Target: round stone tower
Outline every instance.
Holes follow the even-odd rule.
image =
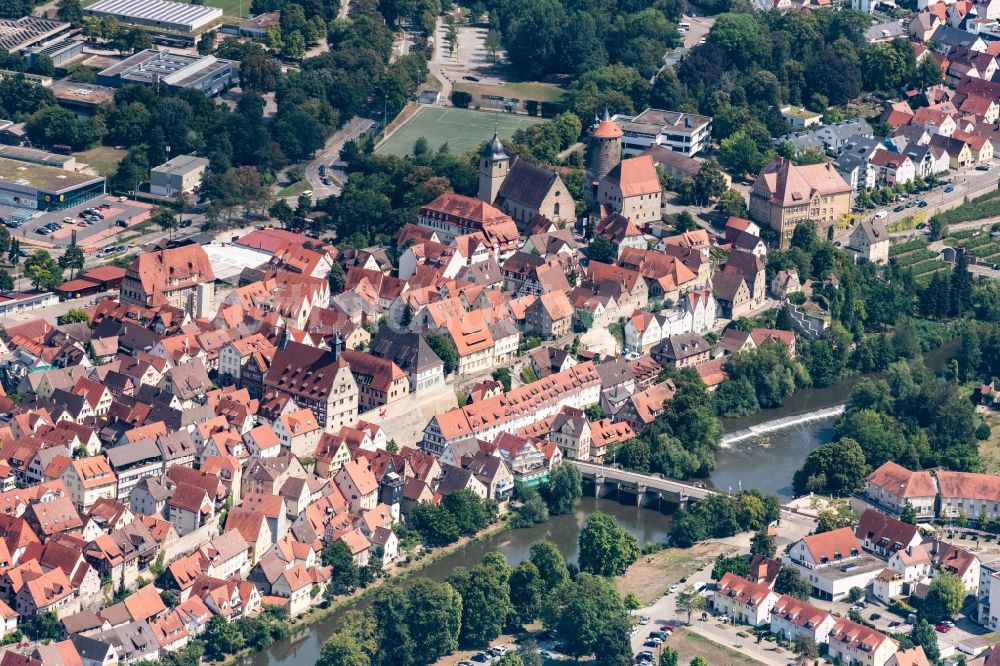
[[[596,184],[616,166],[621,162],[623,132],[617,124],[612,121],[607,110],[605,110],[604,118],[596,122],[590,131],[590,137],[587,148],[587,159],[586,174],[589,190],[596,190]]]

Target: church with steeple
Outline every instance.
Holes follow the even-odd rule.
[[[494,206],[513,218],[521,229],[528,226],[538,214],[554,222],[574,222],[576,214],[575,204],[563,181],[557,173],[518,158],[507,155],[501,142],[495,132],[493,139],[487,143],[480,156],[479,165],[479,185],[478,198]]]

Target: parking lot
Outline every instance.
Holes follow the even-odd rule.
[[[10,220],[13,210],[8,207],[0,207],[0,212],[11,234],[23,243],[46,248],[60,248],[70,245],[72,232],[76,231],[77,243],[89,251],[114,242],[116,234],[129,227],[147,219],[152,209],[152,205],[131,200],[119,201],[118,197],[106,195],[67,209],[38,213],[12,229]],[[104,218],[87,225],[79,216],[84,210],[97,208],[102,205],[107,206],[99,211]],[[40,229],[50,224],[63,225],[49,233],[39,233]]]

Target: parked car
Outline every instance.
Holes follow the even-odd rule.
[[[480,652],[471,658],[473,662],[484,663],[489,663],[491,660],[490,656],[485,652]]]
[[[954,187],[950,185],[946,187],[945,186],[944,191],[946,193],[950,193],[954,191]]]
[[[991,167],[990,166],[989,164],[979,164],[974,168],[978,171],[989,171]]]
[[[899,213],[897,212],[902,212],[905,208],[905,206],[901,205],[894,207],[893,211]]]
[[[928,206],[927,202],[924,200],[920,200],[917,205],[918,208],[924,208]]]
[[[950,629],[947,625],[943,624],[939,624],[935,626],[936,630],[941,633],[947,633],[951,630]]]
[[[120,227],[124,228],[128,228],[128,223],[124,220],[117,220],[115,224]]]
[[[675,631],[675,627],[672,625],[667,624],[661,627],[661,631],[667,632],[671,632]]]
[[[674,584],[669,587],[668,592],[670,594],[675,593],[679,589],[679,585],[678,584]]]
[[[103,203],[98,206],[99,209],[106,210],[110,209],[110,205],[106,203]]]
[[[644,615],[640,617],[640,625],[648,625],[651,621],[649,617]]]
[[[878,612],[874,612],[870,614],[869,618],[870,620],[875,621],[881,619],[881,615]]]

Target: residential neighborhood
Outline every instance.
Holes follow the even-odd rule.
[[[0,6],[0,666],[192,666],[235,662],[332,666],[790,666],[1000,666],[1000,72],[1000,0],[706,0],[700,3],[461,2],[61,0]]]

